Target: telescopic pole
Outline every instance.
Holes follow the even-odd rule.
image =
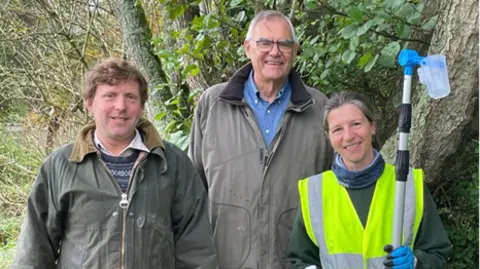
[[[402,99],[402,103],[400,111],[399,124],[399,144],[395,162],[396,180],[395,203],[394,220],[392,241],[392,245],[394,249],[399,247],[402,243],[405,197],[405,189],[409,168],[409,161],[408,140],[411,124],[411,116],[412,112],[411,99],[411,85],[413,72],[413,68],[417,65],[419,65],[423,58],[414,50],[402,50],[398,57],[398,61],[401,66],[404,67],[404,79]]]

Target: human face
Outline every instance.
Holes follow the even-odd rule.
[[[245,52],[247,57],[251,61],[254,72],[254,78],[256,83],[283,82],[287,77],[298,52],[298,44],[295,44],[293,49],[289,52],[283,52],[279,50],[277,44],[275,44],[270,51],[264,52],[258,50],[255,41],[258,40],[285,41],[292,40],[292,34],[289,25],[284,19],[277,17],[273,17],[258,21],[254,28],[252,40],[246,40],[244,43]]]
[[[96,87],[95,95],[91,98],[84,101],[89,112],[94,116],[97,135],[102,142],[113,145],[123,144],[128,145],[134,137],[136,126],[143,112],[143,105],[141,101],[138,82],[134,80],[129,80],[115,85],[101,84]]]
[[[349,170],[362,170],[367,167],[372,162],[374,157],[372,143],[372,135],[375,134],[376,125],[368,120],[363,112],[356,105],[350,104],[345,104],[331,110],[327,118],[329,131],[328,131],[330,140],[333,148],[341,156],[344,163]]]

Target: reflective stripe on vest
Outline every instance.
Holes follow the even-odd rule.
[[[376,184],[365,228],[363,226],[349,197],[347,190],[339,184],[332,171],[327,171],[321,174],[299,181],[299,189],[302,213],[306,230],[310,238],[319,248],[319,255],[323,269],[384,269],[383,261],[386,254],[383,250],[384,245],[390,244],[392,240],[395,191],[395,167],[387,163],[383,172]],[[414,241],[423,213],[423,170],[410,168],[406,185],[405,206],[403,232],[403,245],[408,245],[413,248]]]

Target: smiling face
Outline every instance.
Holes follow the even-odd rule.
[[[139,83],[135,80],[129,80],[115,85],[101,84],[97,86],[94,97],[84,100],[86,106],[88,110],[93,116],[95,120],[96,130],[98,137],[104,144],[119,145],[123,145],[127,146],[131,141],[135,134],[135,128],[143,112],[144,107],[141,101],[139,87]]]
[[[349,170],[362,170],[367,167],[372,161],[374,157],[372,142],[372,137],[375,133],[376,127],[375,123],[369,121],[360,108],[352,104],[344,104],[331,110],[327,116],[328,124],[328,132],[331,143],[335,151],[341,156],[344,163]]]
[[[248,59],[250,59],[254,70],[254,78],[256,82],[263,83],[284,81],[287,77],[297,54],[298,44],[295,44],[293,48],[290,52],[283,52],[279,50],[277,44],[275,43],[270,51],[263,52],[258,50],[257,45],[255,41],[260,40],[268,40],[276,42],[281,41],[291,41],[293,36],[290,30],[290,27],[287,21],[280,17],[269,17],[256,23],[253,33],[252,40],[246,40],[244,43],[245,52]]]

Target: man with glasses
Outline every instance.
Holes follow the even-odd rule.
[[[217,248],[218,268],[253,269],[272,269],[287,268],[284,259],[288,238],[298,202],[297,184],[298,180],[329,169],[333,153],[323,131],[323,107],[327,99],[320,91],[304,85],[299,74],[291,69],[299,48],[293,26],[288,18],[278,11],[263,11],[255,16],[251,23],[244,43],[245,53],[250,62],[235,73],[229,82],[216,85],[206,90],[198,102],[193,123],[189,153],[209,190],[211,221]]]

